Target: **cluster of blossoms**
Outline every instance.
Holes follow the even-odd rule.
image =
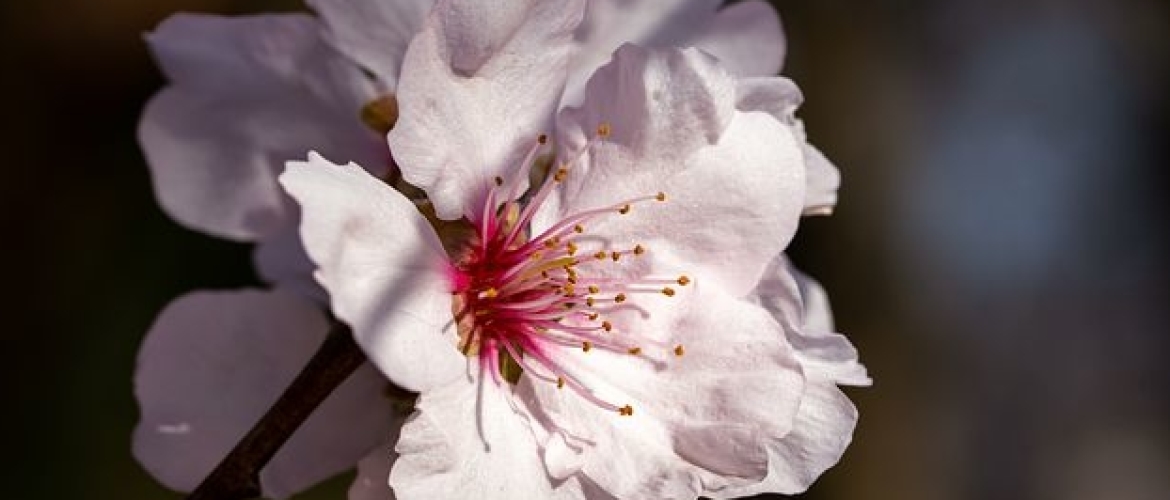
[[[190,490],[209,472],[294,377],[329,330],[329,312],[348,326],[371,361],[334,392],[263,470],[260,479],[266,496],[285,497],[357,464],[350,498],[728,498],[764,492],[799,493],[842,456],[856,422],[856,410],[837,386],[869,384],[850,342],[833,331],[827,300],[818,285],[792,268],[783,254],[802,216],[830,212],[836,198],[837,170],[805,141],[802,124],[793,116],[801,94],[779,71],[784,47],[777,17],[764,2],[749,1],[722,8],[719,0],[557,0],[485,1],[310,0],[319,17],[297,14],[232,18],[173,16],[148,39],[171,84],[148,104],[139,133],[161,204],[177,221],[218,236],[256,243],[255,264],[272,289],[190,293],[168,306],[155,322],[141,350],[135,388],[143,413],[134,438],[134,454],[155,477],[173,489]]]

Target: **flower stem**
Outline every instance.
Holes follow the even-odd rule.
[[[260,497],[259,472],[326,397],[352,374],[365,359],[364,354],[356,344],[348,327],[340,323],[335,323],[322,345],[277,401],[196,489],[189,495],[188,500],[240,500]]]

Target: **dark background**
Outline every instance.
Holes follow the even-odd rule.
[[[907,1],[779,0],[790,47],[787,68],[808,97],[802,111],[812,139],[842,170],[844,183],[836,216],[807,220],[791,253],[800,266],[822,280],[831,295],[840,329],[852,336],[876,382],[873,388],[849,390],[862,412],[853,447],[804,497],[811,499],[1163,499],[1170,492],[1170,242],[1167,237],[1170,8],[1154,0],[965,0]],[[129,436],[137,414],[130,383],[135,351],[154,314],[172,298],[188,290],[253,285],[248,248],[188,232],[167,219],[156,206],[134,132],[141,105],[164,83],[148,56],[140,35],[177,10],[234,13],[298,9],[294,2],[206,0],[55,0],[44,2],[3,2],[0,13],[3,180],[0,185],[6,291],[3,337],[3,475],[0,498],[170,498],[129,456]],[[339,498],[348,478],[339,478],[299,498]]]

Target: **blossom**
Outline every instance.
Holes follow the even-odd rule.
[[[404,114],[389,139],[405,178],[425,189],[439,216],[465,220],[473,234],[450,254],[429,222],[410,201],[356,165],[336,165],[313,153],[307,161],[290,163],[280,180],[302,207],[301,234],[337,316],[351,325],[374,363],[398,385],[421,392],[416,413],[403,429],[390,479],[398,496],[545,498],[551,496],[684,497],[735,492],[768,477],[772,444],[800,433],[794,428],[807,387],[799,355],[788,341],[788,326],[750,296],[792,235],[805,203],[803,148],[786,124],[768,112],[740,109],[740,82],[696,49],[655,52],[626,45],[590,80],[581,106],[560,113],[554,138],[542,136],[539,127],[555,109],[544,97],[559,93],[557,75],[567,75],[566,50],[576,22],[571,2],[533,2],[497,19],[485,18],[475,5],[443,2],[406,54],[398,99]],[[544,181],[528,189],[529,169],[552,143],[559,161]],[[784,480],[806,485],[811,478],[794,475]],[[774,78],[777,95],[791,83]],[[488,19],[465,30],[467,18]],[[530,71],[536,58],[547,71]]]

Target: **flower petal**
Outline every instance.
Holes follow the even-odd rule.
[[[806,372],[812,375],[822,375],[838,384],[854,386],[870,386],[872,382],[865,368],[859,361],[858,352],[844,335],[834,333],[832,315],[827,296],[820,284],[794,267],[784,255],[780,255],[770,265],[757,287],[752,293],[751,298],[770,311],[777,320],[786,326],[789,341],[797,350],[798,356]]]
[[[806,171],[806,187],[804,215],[830,215],[837,201],[837,191],[840,185],[840,175],[836,167],[817,149],[808,142],[803,122],[795,117],[796,110],[803,100],[802,94],[792,81],[785,78],[745,78],[738,81],[737,94],[737,108],[743,111],[758,111],[770,114],[788,126],[796,141],[802,145],[802,154]]]
[[[254,266],[261,278],[268,283],[278,284],[281,288],[293,291],[303,296],[317,301],[322,304],[328,304],[328,295],[315,280],[313,276],[316,266],[309,258],[301,241],[297,225],[289,224],[269,237],[257,243],[252,254]],[[299,222],[299,212],[292,217]]]
[[[187,492],[194,488],[256,422],[305,365],[325,337],[329,327],[325,316],[313,303],[289,293],[247,290],[228,292],[196,292],[178,298],[160,313],[140,349],[134,389],[143,414],[134,433],[133,454],[153,476],[170,488]],[[386,382],[367,364],[342,384],[292,437],[260,474],[265,496],[284,498],[346,469],[385,438],[393,424],[389,403],[379,396]]]
[[[595,349],[587,353],[565,351],[557,360],[595,393],[617,405],[628,403],[633,407],[633,416],[620,416],[550,384],[533,383],[533,389],[547,420],[577,441],[590,444],[577,456],[545,456],[552,470],[581,461],[580,472],[618,498],[693,498],[703,491],[757,482],[766,476],[768,460],[764,442],[789,433],[804,385],[798,362],[783,339],[781,327],[763,309],[715,288],[700,286],[690,288],[662,304],[638,303],[649,311],[647,319],[625,323],[615,319],[615,332],[664,332],[668,335],[655,340],[667,346],[684,345],[685,355],[655,353],[656,347],[647,343],[641,356]]]
[[[584,19],[575,36],[577,47],[562,105],[578,105],[582,100],[586,82],[595,70],[610,60],[615,49],[626,43],[659,48],[695,46],[717,57],[734,73],[740,76],[758,76],[773,75],[779,71],[784,55],[784,40],[777,16],[772,8],[763,2],[755,1],[740,2],[720,9],[721,0],[592,0],[588,5]]]
[[[305,162],[290,162],[280,181],[301,206],[301,236],[311,259],[318,264],[317,280],[329,292],[334,313],[352,327],[357,340],[374,363],[397,385],[415,392],[449,381],[462,373],[465,361],[456,349],[446,257],[435,232],[412,202],[356,165],[335,165],[313,152]]]
[[[769,470],[767,478],[761,483],[747,487],[708,493],[712,498],[735,498],[771,492],[793,494],[804,492],[824,471],[838,462],[851,441],[858,417],[857,410],[845,394],[830,381],[822,379],[818,380],[810,377],[791,433],[769,446]]]
[[[321,16],[325,25],[326,39],[340,51],[376,75],[386,89],[393,89],[398,78],[403,56],[410,41],[420,30],[423,20],[433,4],[433,0],[308,0],[309,6]]]
[[[186,226],[226,238],[249,240],[263,238],[290,223],[290,205],[275,182],[284,162],[314,148],[384,170],[389,158],[381,138],[363,126],[358,118],[361,105],[372,96],[372,87],[359,70],[321,41],[313,18],[302,15],[272,15],[229,18],[181,13],[166,20],[146,39],[171,84],[149,101],[138,129],[139,140],[151,169],[156,194],[165,212]]]
[[[581,18],[583,0],[529,0],[505,2],[489,2],[470,0],[440,0],[407,52],[398,91],[400,119],[388,137],[394,157],[407,181],[426,190],[440,219],[456,219],[482,205],[487,187],[494,176],[511,174],[534,139],[548,129],[566,78],[572,32]]]
[[[399,499],[466,498],[543,500],[554,497],[554,487],[542,464],[527,411],[509,390],[490,381],[481,382],[477,362],[471,360],[473,375],[421,395],[417,405],[417,411],[404,426],[396,449],[400,456],[390,475],[390,483]]]
[[[593,146],[571,170],[560,189],[537,215],[537,231],[573,213],[618,204],[628,199],[664,192],[668,202],[635,208],[631,215],[607,217],[590,223],[589,232],[612,240],[615,245],[642,243],[653,254],[668,255],[686,261],[694,273],[741,296],[754,286],[767,263],[789,243],[798,223],[805,184],[801,152],[784,125],[768,114],[736,111],[736,81],[710,58],[694,49],[653,52],[628,45],[618,51],[613,62],[599,70],[590,83],[583,108],[565,110],[558,119],[559,140],[566,158],[583,148],[600,123],[611,124],[611,135]],[[636,273],[639,267],[631,262],[628,269]]]

